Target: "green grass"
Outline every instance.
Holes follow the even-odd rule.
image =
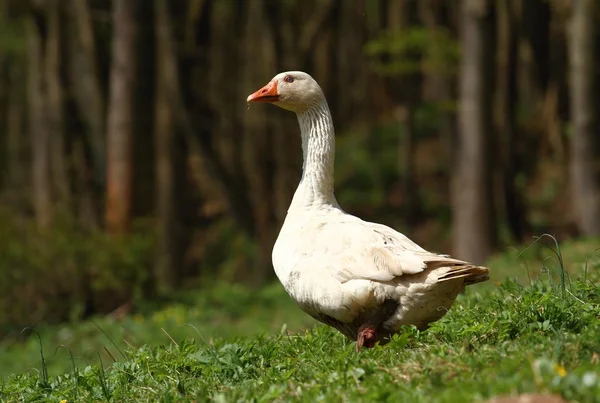
[[[89,322],[57,327],[38,328],[43,343],[44,367],[37,337],[31,337],[23,343],[9,340],[0,344],[0,401],[205,401],[370,401],[459,402],[484,400],[493,396],[530,392],[557,393],[568,399],[583,402],[600,402],[600,287],[600,253],[587,257],[600,242],[590,240],[561,244],[563,265],[547,258],[554,254],[548,248],[537,250],[531,248],[522,257],[523,263],[510,251],[490,260],[494,274],[486,286],[474,286],[459,298],[448,314],[423,333],[410,327],[386,346],[355,353],[353,344],[332,329],[318,325],[298,310],[277,284],[256,292],[239,287],[222,285],[196,295],[190,294],[173,303],[135,315],[120,322],[104,318]]]
[[[494,256],[488,261],[488,265],[491,269],[490,282],[483,283],[482,287],[492,287],[507,278],[514,278],[523,284],[530,284],[536,280],[559,282],[563,269],[568,273],[584,275],[586,271],[591,272],[600,270],[600,238],[593,238],[570,240],[558,244],[555,239],[548,235],[543,235],[527,246],[506,248],[504,252]]]
[[[314,320],[300,311],[279,284],[273,284],[257,292],[234,284],[218,284],[201,291],[190,292],[177,296],[177,300],[155,306],[148,304],[142,306],[139,312],[120,321],[110,316],[93,318],[93,320],[57,326],[35,326],[35,331],[40,334],[44,349],[47,369],[51,375],[69,371],[72,366],[70,353],[74,355],[76,366],[85,366],[98,363],[100,358],[104,363],[110,363],[113,359],[122,358],[112,342],[113,340],[122,349],[135,349],[146,344],[169,343],[171,338],[180,339],[191,336],[205,343],[211,343],[214,338],[229,338],[257,335],[263,333],[277,333],[285,323],[290,330],[301,330],[316,324]],[[32,329],[18,329],[0,343],[0,379],[11,374],[40,368],[40,343],[38,337],[29,337],[23,342],[18,341],[24,335],[32,335]]]

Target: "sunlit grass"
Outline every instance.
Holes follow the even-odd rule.
[[[5,341],[0,348],[0,400],[49,401],[202,401],[208,398],[218,401],[320,401],[365,401],[456,402],[484,400],[492,396],[530,392],[555,393],[580,402],[600,402],[600,263],[593,251],[599,242],[593,240],[560,244],[560,254],[551,240],[545,239],[519,256],[511,251],[491,259],[492,279],[486,286],[474,286],[461,296],[446,316],[423,333],[409,327],[386,346],[355,353],[353,344],[333,330],[314,323],[296,307],[278,284],[254,292],[238,286],[221,284],[202,292],[182,296],[176,303],[145,309],[120,321],[104,317],[74,325],[46,328],[37,326],[41,338],[31,337],[24,343]],[[551,267],[551,255],[559,265]]]

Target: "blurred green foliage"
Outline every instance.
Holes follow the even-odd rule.
[[[0,304],[0,334],[4,333],[13,326],[33,325],[42,320],[48,323],[82,318],[88,311],[105,311],[114,309],[131,298],[140,297],[153,262],[153,232],[142,226],[136,229],[129,235],[111,236],[99,230],[84,229],[65,220],[53,227],[51,231],[44,232],[36,229],[31,221],[5,210],[0,210]]]
[[[27,50],[27,41],[25,33],[25,22],[23,18],[19,18],[8,20],[2,20],[0,15],[0,48],[3,53],[12,56],[20,56]]]
[[[374,70],[382,75],[393,76],[418,72],[448,75],[456,74],[458,68],[460,53],[458,41],[453,38],[451,33],[448,29],[441,27],[435,28],[420,26],[411,26],[404,28],[386,32],[365,44],[365,52],[368,57],[372,58],[371,65]],[[383,62],[382,57],[388,58]]]

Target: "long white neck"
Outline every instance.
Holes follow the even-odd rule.
[[[299,124],[301,131],[303,154],[303,174],[299,185],[294,195],[289,211],[293,210],[308,209],[328,205],[334,207],[339,207],[333,192],[334,174],[335,135],[330,110],[324,98],[323,101],[297,114]]]

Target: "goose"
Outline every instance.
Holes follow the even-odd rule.
[[[299,71],[280,72],[264,86],[247,97],[247,103],[270,103],[296,114],[301,133],[303,156],[302,176],[272,251],[272,262],[276,275],[288,294],[304,312],[321,322],[334,328],[356,343],[356,351],[387,343],[393,335],[399,333],[403,325],[412,325],[421,330],[443,317],[466,286],[488,280],[489,272],[488,268],[425,250],[401,233],[385,225],[365,221],[344,211],[339,205],[334,194],[334,165],[335,139],[331,113],[321,87],[309,74]]]

